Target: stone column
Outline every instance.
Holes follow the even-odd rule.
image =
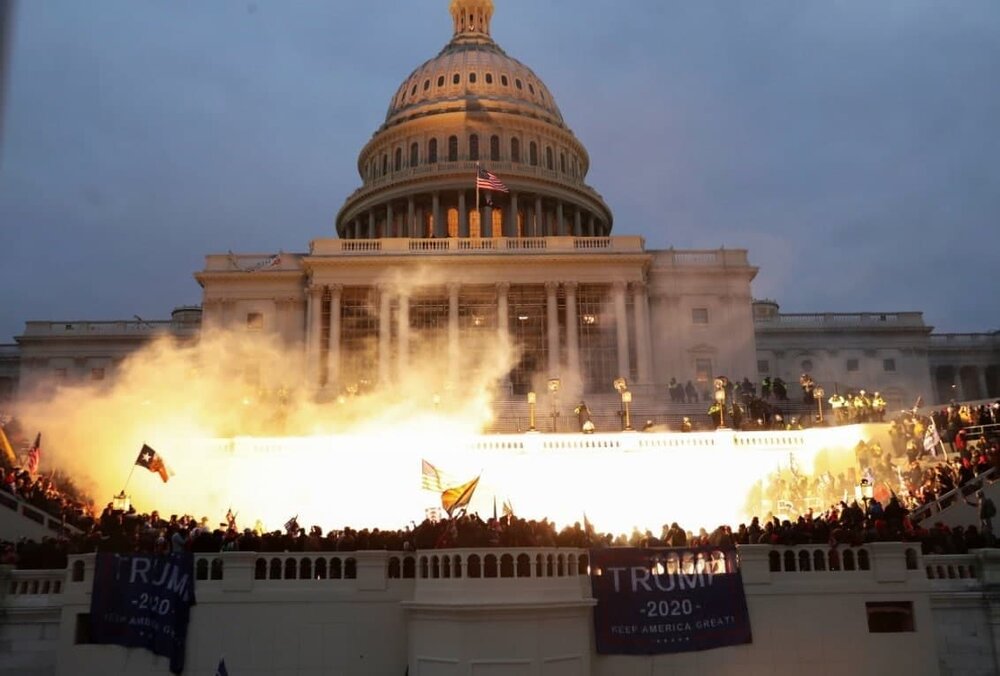
[[[576,206],[574,213],[574,218],[573,235],[577,237],[583,236],[582,223],[582,217],[581,210]]]
[[[315,284],[309,287],[308,296],[307,354],[307,382],[314,387],[319,381],[320,348],[322,325],[322,310],[324,287]]]
[[[326,379],[327,387],[339,389],[340,373],[341,323],[341,303],[343,286],[339,284],[329,286],[331,296],[330,301],[330,327],[327,360],[327,370]]]
[[[632,284],[634,309],[637,358],[637,376],[640,383],[647,384],[652,383],[652,349],[649,325],[649,311],[647,290],[645,282],[636,282]]]
[[[466,204],[466,195],[464,190],[458,190],[458,236],[461,238],[469,238],[469,225],[468,214]]]
[[[596,230],[595,215],[591,214],[588,220],[588,231],[587,235],[590,237],[596,237]]]
[[[557,201],[555,234],[558,236],[562,236],[566,234],[565,228],[563,202],[560,200]]]
[[[432,231],[435,238],[443,238],[447,236],[447,233],[441,211],[440,198],[439,192],[434,192],[432,196],[432,213],[433,227]]]
[[[566,307],[567,355],[567,366],[571,373],[579,375],[581,383],[585,381],[581,372],[580,374],[578,319],[576,297],[578,283],[573,281],[563,283]]]
[[[420,236],[418,228],[416,226],[416,221],[414,197],[411,194],[408,198],[407,222],[404,231],[404,236],[411,238]]]
[[[510,203],[508,217],[506,220],[506,232],[503,234],[507,237],[517,237],[518,196],[516,192],[510,192]]]
[[[498,338],[502,347],[506,349],[509,344],[510,339],[509,332],[509,304],[508,297],[510,285],[508,282],[500,282],[496,284],[497,306],[497,330]]]
[[[618,375],[626,378],[630,377],[629,362],[628,327],[627,323],[626,300],[625,296],[626,288],[625,282],[615,282],[612,287],[612,292],[617,333],[617,357]]]
[[[376,224],[375,213],[374,209],[369,209],[368,214],[368,239],[376,239]]]
[[[390,382],[391,372],[390,368],[391,330],[390,324],[391,316],[391,294],[387,286],[380,286],[379,291],[380,304],[379,311],[379,349],[378,370],[380,386],[384,386]]]
[[[384,234],[385,237],[395,237],[397,234],[394,225],[394,217],[393,208],[391,203],[387,203],[386,208],[386,226]]]
[[[542,208],[542,200],[540,196],[536,196],[535,205],[535,231],[534,236],[538,237],[542,237],[550,234],[545,231]]]
[[[486,206],[482,208],[480,220],[481,225],[480,228],[480,234],[481,238],[492,238],[493,234],[492,229],[492,207]]]
[[[448,375],[449,381],[453,384],[458,383],[459,372],[458,367],[459,357],[459,301],[460,283],[449,283],[447,287],[449,296],[448,337],[448,350],[449,358]]]
[[[397,331],[397,337],[398,341],[397,350],[397,377],[401,381],[405,378],[408,372],[409,360],[409,335],[410,331],[409,322],[409,296],[404,292],[399,295],[398,301],[399,305],[397,318],[398,322]]]
[[[560,377],[560,350],[557,293],[558,287],[558,282],[545,282],[547,303],[548,378]]]

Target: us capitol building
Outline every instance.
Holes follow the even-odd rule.
[[[920,394],[927,403],[1000,396],[1000,339],[994,334],[933,334],[919,312],[782,314],[776,301],[753,301],[751,284],[757,272],[745,250],[647,250],[641,237],[615,234],[612,209],[586,181],[591,159],[566,122],[550,90],[531,69],[506,54],[491,37],[492,0],[452,0],[453,37],[439,54],[413,70],[391,97],[385,119],[356,161],[362,185],[346,199],[336,218],[336,237],[313,239],[307,253],[207,255],[205,268],[194,275],[203,289],[202,307],[180,308],[165,321],[30,321],[14,345],[0,346],[0,397],[31,391],[44,382],[110,379],[125,356],[157,335],[170,334],[191,342],[212,329],[266,332],[304,354],[305,383],[327,397],[362,384],[390,384],[427,350],[448,351],[450,367],[441,380],[460,383],[476,363],[476,352],[499,346],[514,348],[515,364],[498,388],[498,411],[558,378],[568,400],[583,395],[598,406],[615,406],[611,382],[623,375],[654,417],[665,405],[667,384],[692,382],[702,396],[716,375],[759,382],[765,377],[784,378],[794,399],[800,373],[808,373],[829,392],[864,388],[881,391],[892,409],[910,405]],[[476,191],[479,165],[497,175],[510,192]]]

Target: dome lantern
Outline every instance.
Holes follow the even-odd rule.
[[[492,0],[451,0],[450,9],[454,23],[454,33],[455,37],[472,34],[490,36],[490,22],[494,8]]]

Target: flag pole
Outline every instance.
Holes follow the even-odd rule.
[[[121,493],[124,494],[128,484],[134,472],[135,465],[134,462],[127,478],[122,490]]]
[[[479,214],[480,204],[479,175],[480,167],[478,162],[476,164],[476,213]],[[480,231],[482,226],[480,222]]]

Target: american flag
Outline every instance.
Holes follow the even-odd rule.
[[[26,468],[31,476],[33,476],[37,474],[40,461],[41,451],[40,445],[41,433],[39,432],[34,443],[29,450],[27,456]]]
[[[496,191],[509,193],[508,187],[493,173],[481,167],[478,170],[476,184],[477,188],[492,191]]]

